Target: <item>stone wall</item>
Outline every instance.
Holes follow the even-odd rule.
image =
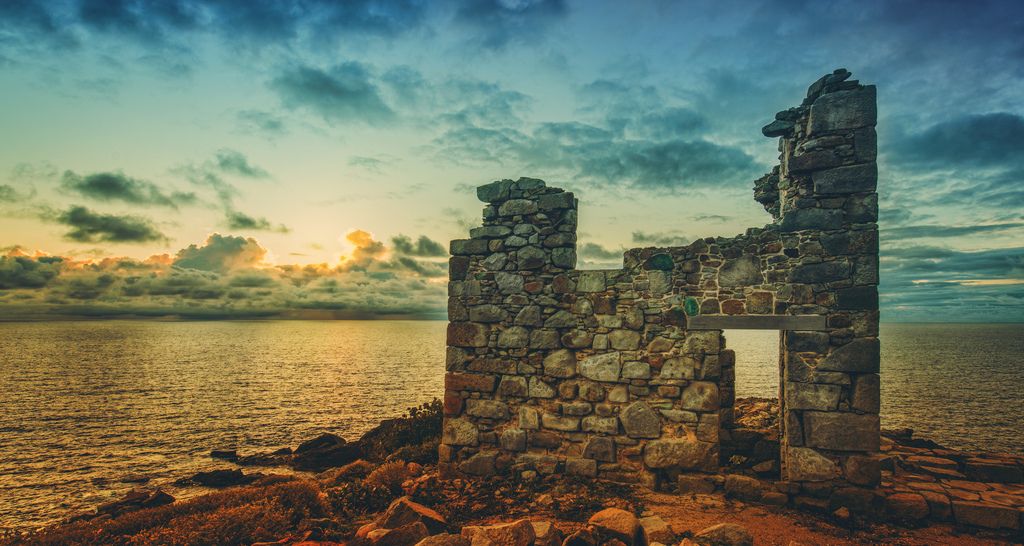
[[[878,264],[875,122],[875,88],[848,79],[850,74],[841,69],[812,84],[803,105],[780,112],[762,132],[779,138],[780,164],[755,183],[755,197],[775,218],[774,223],[733,238],[706,238],[683,247],[629,249],[622,270],[576,271],[577,201],[573,194],[531,178],[498,181],[478,188],[478,197],[485,202],[482,225],[451,245],[448,341],[444,431],[439,455],[442,470],[448,474],[563,473],[655,484],[683,472],[715,472],[732,422],[735,355],[726,348],[721,328],[748,325],[781,329],[780,370],[782,480],[797,482],[875,484],[878,480],[879,417]]]

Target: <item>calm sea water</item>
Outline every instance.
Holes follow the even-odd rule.
[[[352,439],[384,419],[443,394],[444,322],[406,321],[153,322],[109,321],[101,322],[0,323],[0,528],[38,526],[122,496],[138,477],[150,478],[150,485],[164,484],[197,471],[224,465],[208,458],[211,447],[233,447],[248,453],[292,445],[328,430]],[[974,449],[1024,451],[1024,408],[1018,398],[1024,390],[1024,325],[943,325],[883,325],[883,427],[910,427],[946,445]],[[778,332],[728,331],[728,346],[737,352],[737,389],[739,396],[776,396]],[[195,493],[169,488],[177,496]]]

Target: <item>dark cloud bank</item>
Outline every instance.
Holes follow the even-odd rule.
[[[425,237],[396,236],[389,247],[368,233],[356,230],[347,236],[356,249],[338,264],[272,265],[264,263],[268,251],[252,238],[213,234],[202,244],[192,244],[172,255],[157,255],[141,261],[124,258],[109,258],[97,261],[81,261],[59,256],[31,256],[17,248],[0,257],[0,319],[15,320],[61,317],[73,318],[133,316],[217,319],[224,318],[444,318],[448,262],[438,257],[446,255],[440,244]]]

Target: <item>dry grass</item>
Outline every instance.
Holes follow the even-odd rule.
[[[192,545],[197,544],[246,545],[259,541],[277,540],[301,528],[303,520],[328,516],[329,510],[316,483],[306,480],[294,480],[265,487],[245,487],[214,493],[186,501],[156,508],[136,511],[116,518],[77,522],[44,530],[37,533],[0,541],[2,545],[28,544],[39,545]]]

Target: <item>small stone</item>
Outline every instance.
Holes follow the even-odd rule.
[[[887,516],[893,520],[902,521],[915,521],[923,519],[927,517],[929,513],[929,508],[927,503],[923,496],[915,493],[895,493],[886,497],[885,511]]]
[[[474,399],[469,399],[465,401],[466,405],[466,414],[475,417],[503,420],[508,419],[508,407],[506,403],[494,400]]]
[[[528,346],[529,342],[529,330],[520,326],[512,326],[499,332],[497,343],[498,347],[503,348],[524,348]]]
[[[416,544],[429,535],[429,531],[422,522],[417,521],[394,529],[386,528],[377,529],[368,533],[367,537],[374,546],[408,546]]]
[[[670,544],[674,544],[675,539],[675,535],[667,523],[659,516],[654,515],[640,518],[639,521],[643,538],[642,544],[650,545],[654,543]]]
[[[608,336],[611,347],[616,350],[635,350],[639,348],[641,338],[640,333],[630,330],[613,330]]]
[[[521,275],[514,273],[497,272],[495,275],[495,281],[501,294],[515,294],[522,293],[525,284],[524,279]]]

